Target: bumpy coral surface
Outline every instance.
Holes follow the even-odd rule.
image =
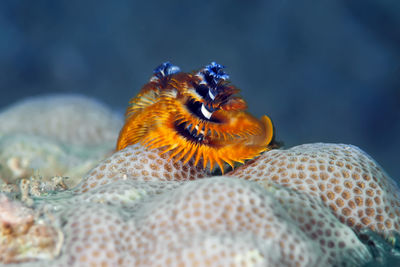
[[[73,190],[42,200],[40,206],[53,211],[53,216],[60,220],[65,238],[61,256],[47,263],[59,265],[91,265],[180,266],[224,266],[231,264],[250,266],[359,266],[373,259],[370,251],[351,228],[341,222],[322,199],[312,189],[305,194],[296,187],[290,188],[273,180],[248,181],[247,177],[215,177],[198,179],[208,174],[198,170],[193,177],[179,164],[175,164],[155,151],[135,145],[118,152],[100,164]],[[291,155],[304,165],[304,154],[307,150],[313,160],[312,149],[322,144],[303,145],[303,153]],[[352,147],[349,155],[360,157],[359,153],[366,157],[365,153]],[[343,149],[342,145],[326,145],[335,151]],[[165,178],[166,170],[173,169],[167,173],[175,175],[170,179]],[[286,150],[275,150],[267,153],[278,153]],[[158,170],[151,169],[152,164],[157,164]],[[244,172],[243,167],[232,172]],[[253,166],[258,159],[247,166]],[[353,162],[352,168],[356,168],[357,164]],[[249,172],[253,177],[257,177],[254,173]]]
[[[162,195],[153,202],[145,204],[142,209],[138,211],[136,224],[138,228],[136,235],[138,244],[135,248],[136,263],[145,266],[153,266],[171,264],[190,266],[201,265],[227,266],[232,265],[278,266],[285,264],[296,266],[313,266],[318,262],[322,262],[322,254],[319,246],[306,236],[291,219],[279,203],[265,191],[258,187],[235,179],[220,178],[216,177],[195,182],[187,183],[169,194]]]
[[[20,133],[36,135],[45,137],[68,144],[83,145],[97,145],[109,142],[114,143],[118,134],[119,130],[122,125],[122,121],[119,116],[115,114],[95,100],[86,97],[75,95],[58,95],[53,96],[30,98],[15,104],[4,110],[0,114],[0,135],[7,134]]]
[[[100,147],[86,151],[82,151],[82,149],[75,146],[64,144],[41,136],[37,136],[22,134],[8,135],[0,136],[0,183],[15,184],[21,179],[28,179],[33,176],[40,177],[43,181],[47,181],[56,176],[62,176],[67,177],[66,182],[68,186],[74,186],[83,178],[80,178],[91,169],[110,151],[110,147]]]
[[[208,171],[193,164],[193,160],[184,165],[182,161],[169,160],[171,153],[165,153],[160,155],[160,151],[156,149],[150,150],[138,144],[128,147],[115,153],[109,158],[105,160],[92,170],[74,190],[74,192],[84,192],[96,188],[100,185],[108,184],[122,179],[124,180],[128,179],[150,181],[186,180],[192,180],[204,177],[208,175]]]
[[[155,194],[151,187],[140,181],[122,180],[116,182],[117,186],[104,185],[96,191],[86,192],[65,202],[58,202],[58,216],[63,225],[62,229],[66,236],[61,256],[47,263],[51,265],[64,266],[249,266],[309,266],[332,265],[351,266],[364,263],[371,259],[368,249],[347,226],[340,223],[333,215],[324,213],[325,209],[321,203],[286,188],[282,188],[271,185],[267,190],[255,183],[228,177],[211,177],[183,183],[178,181],[165,181],[167,189]]]
[[[50,96],[39,98],[31,98],[20,102],[0,112],[0,185],[9,187],[17,184],[20,179],[28,179],[32,177],[39,177],[43,181],[49,181],[55,176],[67,176],[66,183],[69,187],[75,186],[89,170],[93,168],[98,162],[112,152],[122,121],[116,114],[96,101],[82,96],[66,95],[64,96]]]
[[[68,190],[61,175],[54,173],[50,183],[29,176],[28,169],[48,166],[49,175],[61,165],[60,172],[75,170],[94,155],[106,154],[100,143],[107,142],[107,134],[99,134],[99,139],[87,140],[97,131],[107,133],[107,127],[99,122],[95,131],[80,118],[66,105],[65,110],[69,133],[61,133],[66,125],[59,126],[62,131],[52,130],[54,119],[46,107],[42,113],[46,119],[17,129],[12,120],[30,110],[36,115],[39,102],[48,108],[47,99],[17,107],[0,114],[0,122],[4,120],[8,127],[0,137],[0,164],[8,168],[0,168],[1,180],[15,186],[19,180],[20,194],[0,194],[0,263],[14,263],[18,266],[362,266],[375,259],[382,263],[396,252],[395,243],[399,229],[399,192],[397,186],[367,154],[353,146],[330,144],[308,144],[285,150],[277,149],[266,152],[224,176],[210,177],[210,172],[193,158],[186,162],[170,151],[146,148],[140,144],[131,145],[112,154],[84,175],[80,173],[77,177],[82,178],[78,185]],[[4,117],[7,112],[12,115],[9,122]],[[368,244],[360,235],[370,237]],[[12,192],[10,188],[0,187],[3,191]],[[28,207],[12,197],[20,198]],[[12,136],[14,130],[23,134]],[[72,130],[71,125],[80,126]]]
[[[287,150],[274,150],[265,153],[258,158],[228,174],[251,181],[270,181],[309,195],[314,195],[321,199],[340,220],[357,231],[367,227],[387,237],[400,232],[400,206],[399,189],[392,179],[385,173],[379,165],[364,152],[358,148],[350,145],[324,144],[320,143],[297,146]]]
[[[317,199],[312,196],[267,182],[264,186],[283,206],[288,212],[290,216],[296,223],[301,230],[311,239],[318,243],[324,255],[327,259],[328,263],[337,266],[356,266],[371,259],[371,257],[367,249],[358,239],[355,233],[348,227],[340,222],[332,213],[326,212],[326,207],[323,202]]]

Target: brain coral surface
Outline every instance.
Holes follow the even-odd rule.
[[[316,191],[311,189],[305,194],[305,188],[296,188],[301,184],[295,183],[291,186],[260,174],[259,167],[268,154],[274,153],[273,159],[285,160],[275,153],[289,153],[286,157],[304,165],[307,154],[310,162],[316,164],[327,154],[337,159],[332,164],[325,158],[325,167],[316,166],[327,171],[345,156],[354,157],[358,161],[347,161],[355,172],[364,165],[381,174],[380,179],[392,183],[372,160],[359,149],[341,145],[308,144],[296,153],[297,147],[287,150],[275,150],[266,153],[247,165],[250,169],[239,168],[225,176],[206,177],[208,173],[192,167],[187,169],[152,150],[148,150],[139,145],[131,146],[114,154],[96,167],[73,189],[39,201],[36,210],[45,210],[58,219],[52,223],[64,233],[64,239],[60,254],[56,257],[52,254],[51,260],[35,262],[40,265],[79,266],[246,266],[360,266],[372,259],[371,251],[357,236],[357,228],[347,224]],[[382,190],[382,202],[396,198],[396,190]],[[312,180],[311,172],[307,174],[308,166],[294,169],[299,177],[301,171]],[[396,233],[396,228],[381,232],[378,228],[372,228],[375,232],[385,234]],[[333,189],[337,183],[326,183],[325,187]],[[343,179],[332,174],[328,179]],[[356,211],[354,218],[361,221]],[[166,173],[172,174],[171,179],[167,178]],[[254,178],[249,180],[248,173]],[[390,219],[390,212],[386,215]]]
[[[251,181],[271,181],[322,200],[339,219],[343,223],[357,231],[367,227],[387,237],[400,231],[400,214],[399,189],[392,179],[383,171],[379,165],[364,152],[355,146],[334,144],[309,144],[297,146],[287,150],[274,150],[265,153],[258,158],[228,174]]]
[[[33,198],[33,203],[29,208],[10,194],[0,194],[0,262],[18,266],[363,266],[378,256],[370,243],[378,240],[372,235],[367,243],[364,238],[368,231],[388,241],[388,251],[392,249],[399,231],[399,201],[398,188],[373,159],[355,146],[317,143],[298,146],[288,149],[276,149],[266,152],[223,176],[211,176],[209,171],[194,165],[193,160],[184,165],[181,161],[169,160],[170,153],[160,154],[159,150],[149,150],[139,144],[129,146],[112,154],[89,171],[76,186],[62,192],[53,192]],[[50,135],[63,142],[78,144],[76,132],[62,137],[49,131]],[[98,141],[89,142],[91,130],[85,131],[82,143],[92,145]],[[23,114],[25,109],[22,105],[14,114]],[[52,124],[50,119],[44,122],[45,128]],[[20,132],[36,131],[29,127]],[[44,112],[46,118],[52,114]],[[99,124],[100,129],[108,131]]]
[[[92,196],[88,198],[80,196],[59,203],[57,215],[65,235],[61,256],[47,263],[51,265],[64,266],[118,266],[302,266],[318,266],[325,264],[366,263],[371,257],[365,245],[361,243],[351,229],[340,223],[331,213],[324,214],[326,209],[321,203],[283,187],[269,186],[267,190],[255,183],[228,177],[212,177],[184,183],[167,181],[169,188],[160,193],[152,190],[139,182],[135,187],[135,182],[129,180],[116,182],[121,185],[113,187],[106,185],[95,193],[99,196],[94,198],[92,192],[83,192]],[[316,223],[310,227],[312,219]]]

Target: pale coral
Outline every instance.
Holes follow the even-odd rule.
[[[368,228],[387,237],[400,232],[400,206],[399,189],[392,179],[388,176],[378,164],[364,152],[355,146],[348,145],[316,143],[297,146],[286,150],[275,150],[269,151],[233,171],[229,175],[239,177],[250,181],[273,182],[309,195],[314,195],[317,199],[321,199],[330,210],[341,221],[357,231],[364,228]]]
[[[159,151],[147,149],[139,145],[131,146],[117,152],[94,168],[75,189],[44,198],[35,200],[38,209],[47,211],[48,216],[55,218],[62,227],[65,239],[60,256],[50,261],[39,261],[37,265],[78,266],[103,265],[108,266],[177,266],[181,265],[190,266],[322,266],[360,266],[371,260],[372,256],[367,247],[350,228],[341,222],[313,189],[299,191],[300,183],[294,181],[292,188],[286,184],[281,185],[273,179],[258,179],[257,175],[264,169],[275,174],[268,163],[279,164],[282,169],[293,161],[306,166],[293,169],[291,173],[307,172],[309,166],[305,163],[324,165],[321,161],[326,154],[340,162],[342,152],[348,157],[354,171],[363,164],[349,159],[353,156],[374,168],[368,157],[352,147],[348,148],[338,145],[316,145],[303,146],[300,151],[289,152],[287,164],[281,164],[285,160],[279,156],[284,150],[276,150],[266,153],[257,159],[231,173],[229,177],[208,177],[208,171],[178,162],[168,161],[168,155],[159,155]],[[328,189],[338,184],[332,181],[332,176],[326,185]],[[275,153],[270,161],[262,159],[271,153]],[[251,175],[250,179],[246,176],[237,178],[232,175]],[[327,169],[331,163],[327,162],[323,168]],[[382,177],[386,184],[390,182],[386,177]]]
[[[319,218],[322,206],[305,198],[298,197],[295,193],[290,193],[287,189],[275,190],[265,190],[256,184],[232,178],[220,177],[215,177],[193,182],[188,182],[175,190],[157,198],[137,211],[136,231],[137,243],[142,243],[146,241],[144,246],[138,245],[135,250],[135,256],[140,260],[135,263],[145,266],[162,266],[172,262],[178,266],[181,262],[186,266],[231,266],[309,266],[319,266],[329,263],[339,263],[340,256],[347,255],[350,261],[358,262],[367,261],[370,257],[369,252],[348,227],[344,226],[333,217],[328,215],[324,218]],[[306,231],[297,218],[302,216],[302,211],[314,209],[314,213],[310,214],[308,219],[328,223],[324,226],[316,225],[314,231],[324,231],[329,227],[343,236],[334,241],[334,247],[324,249],[319,240],[313,236],[312,231]],[[339,242],[347,243],[345,246],[338,246]],[[321,233],[319,238],[323,238],[325,234]],[[301,205],[303,209],[295,209]],[[152,250],[154,246],[156,251]]]
[[[17,263],[22,266],[269,266],[362,266],[377,257],[374,247],[379,246],[375,233],[392,242],[399,232],[399,192],[397,186],[375,161],[355,146],[331,144],[308,144],[285,150],[268,151],[224,176],[210,177],[209,171],[195,166],[193,159],[186,164],[181,161],[169,160],[170,152],[161,155],[158,149],[150,150],[136,144],[115,153],[88,172],[77,186],[68,191],[64,174],[75,170],[77,181],[84,175],[79,171],[94,165],[96,155],[105,155],[102,145],[88,147],[91,130],[84,133],[80,146],[72,145],[81,134],[75,133],[67,137],[49,131],[48,137],[30,135],[37,131],[31,129],[28,135],[1,135],[1,149],[2,179],[10,184],[0,186],[2,190],[13,191],[13,185],[19,185],[19,198],[31,207],[0,193],[0,263]],[[358,237],[360,233],[371,238],[368,243]],[[392,243],[386,242],[384,247],[394,249]],[[46,168],[48,177],[39,178]],[[100,139],[107,143],[106,138],[100,134]],[[42,170],[33,173],[29,168]],[[42,121],[44,129],[50,125]],[[73,125],[78,121],[68,118]]]
[[[365,245],[361,243],[351,229],[341,223],[330,213],[326,214],[324,206],[316,200],[286,188],[271,185],[265,189],[256,183],[228,177],[214,177],[184,182],[178,181],[148,182],[133,180],[120,180],[112,184],[108,184],[60,202],[60,196],[54,204],[57,210],[56,215],[62,223],[65,240],[61,256],[47,264],[61,266],[88,266],[93,265],[116,266],[283,266],[360,265],[372,258]],[[308,226],[314,220],[315,225]]]
[[[129,179],[143,181],[193,180],[204,177],[209,175],[208,171],[194,165],[192,160],[185,164],[180,161],[168,160],[171,152],[160,155],[160,150],[156,149],[151,150],[137,144],[128,147],[115,153],[110,157],[101,163],[90,172],[74,190],[75,193],[84,192],[96,188],[100,185],[108,184],[116,181]]]
[[[28,98],[15,104],[4,110],[0,114],[0,135],[6,134],[21,133],[46,137],[58,141],[69,144],[82,145],[100,145],[108,142],[113,144],[117,138],[119,130],[122,125],[122,118],[98,102],[90,98],[78,95],[50,95],[46,96]]]
[[[65,183],[70,187],[74,187],[89,170],[109,153],[113,151],[119,130],[122,125],[122,117],[93,99],[77,95],[52,95],[28,98],[9,107],[0,113],[0,183],[15,184],[20,178],[41,177],[45,180],[57,176],[70,177]]]
[[[267,182],[266,181],[263,185],[285,209],[289,214],[292,220],[294,220],[299,228],[310,238],[318,243],[329,263],[335,266],[356,266],[362,263],[365,263],[372,259],[365,245],[361,243],[357,236],[352,229],[340,222],[332,213],[328,212],[326,207],[322,201],[310,195],[306,194],[281,186]]]
[[[100,147],[84,150],[79,147],[58,142],[45,137],[22,134],[15,134],[13,135],[6,135],[0,136],[0,180],[8,184],[15,184],[21,179],[27,179],[31,177],[40,177],[42,181],[48,181],[55,176],[60,176],[69,177],[65,183],[70,187],[74,186],[81,180],[82,176],[95,166],[99,160],[103,159],[110,151],[110,147]]]

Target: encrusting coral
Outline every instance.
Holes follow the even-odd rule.
[[[165,248],[171,249],[178,259],[183,247],[178,240],[188,245],[193,256],[187,258],[181,257],[186,266],[192,266],[198,264],[202,266],[213,265],[218,266],[218,264],[227,266],[237,264],[261,266],[315,266],[326,263],[339,263],[344,254],[348,261],[361,261],[366,262],[370,256],[368,251],[350,229],[340,223],[331,214],[319,219],[319,213],[324,210],[323,206],[286,189],[280,189],[276,188],[265,191],[254,183],[223,177],[214,177],[183,185],[172,192],[160,196],[157,204],[151,203],[143,205],[144,214],[139,210],[137,223],[140,240],[149,235],[152,244],[147,247],[158,247],[161,260],[151,261],[153,251],[140,250],[135,252],[144,264],[164,265],[171,256],[166,253]],[[202,246],[191,247],[197,238],[212,239],[218,251],[211,252],[204,250],[201,254]],[[314,227],[313,231],[301,226],[308,223],[299,219],[303,212],[311,212],[308,219],[315,219],[318,223]],[[330,238],[324,233],[329,228],[333,236],[337,231],[343,238]],[[320,231],[323,233],[318,235],[321,240],[325,239],[327,244],[320,246],[320,241],[312,236]],[[235,252],[235,242],[245,247]],[[246,243],[242,243],[240,239],[246,236]],[[297,209],[300,205],[303,209]],[[175,258],[170,262],[176,262]]]
[[[120,117],[98,102],[89,98],[77,95],[51,95],[49,96],[28,98],[15,104],[4,110],[0,114],[0,135],[11,134],[25,134],[46,137],[53,140],[68,144],[83,146],[92,146],[110,143],[114,144],[116,136],[121,128],[122,124]]]
[[[66,186],[73,187],[81,180],[82,176],[95,166],[98,162],[112,152],[122,121],[116,114],[96,101],[86,97],[69,95],[38,97],[25,100],[11,106],[0,113],[0,186],[16,185],[20,179],[28,179],[32,177],[40,177],[42,182],[49,182],[55,176],[69,177],[65,180]]]
[[[149,186],[140,181],[124,180],[117,181],[115,187],[104,185],[96,190],[83,193],[74,198],[58,203],[57,210],[58,218],[62,222],[65,239],[61,256],[47,263],[50,265],[65,266],[103,265],[110,266],[224,266],[231,264],[235,266],[319,266],[323,264],[340,264],[344,266],[364,263],[371,259],[368,249],[347,226],[343,225],[330,213],[325,214],[325,207],[313,199],[290,190],[272,185],[266,190],[255,183],[228,177],[211,177],[183,183],[179,181],[164,181],[164,187],[170,188],[154,194]],[[135,192],[128,197],[127,191]],[[315,225],[310,224],[312,220],[316,221]]]
[[[138,144],[126,147],[125,149],[116,152],[112,156],[105,160],[92,170],[83,179],[81,183],[74,188],[74,192],[81,193],[94,189],[101,185],[112,183],[118,180],[124,180],[128,179],[146,181],[190,180],[193,180],[209,176],[209,172],[199,166],[195,166],[192,160],[185,164],[181,161],[168,160],[171,153],[160,154],[158,149],[149,150]]]
[[[160,136],[154,135],[152,140],[148,139],[149,133],[162,127],[173,132],[184,133],[177,125],[164,125],[165,120],[152,120],[156,125],[139,120],[129,126],[135,128],[133,140],[126,128],[121,131],[118,150],[89,171],[75,187],[65,190],[62,177],[55,175],[53,187],[26,179],[21,180],[21,198],[32,207],[27,207],[8,195],[0,194],[0,263],[16,263],[20,266],[362,266],[377,258],[374,248],[379,245],[374,233],[390,241],[384,244],[393,248],[399,229],[399,191],[395,184],[368,154],[353,146],[336,144],[308,144],[286,149],[275,149],[272,124],[262,119],[258,121],[245,112],[245,117],[256,124],[259,130],[237,135],[224,133],[233,124],[223,130],[206,122],[209,129],[180,136],[190,144],[188,151],[160,141]],[[191,105],[181,106],[188,110],[187,116],[213,118],[214,107],[224,109],[211,100],[218,95],[218,84],[225,86],[227,77],[218,64],[213,63],[195,74],[192,91],[187,80],[181,81],[176,67],[168,63],[160,66],[151,80],[152,87],[143,90],[131,107],[136,112],[154,104],[154,98],[173,80],[175,88],[184,85],[183,95],[201,103],[196,110]],[[223,176],[210,176],[214,162],[224,171],[224,165],[243,161],[251,156],[239,149],[229,155],[220,154],[223,143],[215,155],[211,150],[191,149],[202,144],[213,126],[215,131],[211,139],[225,140],[228,146],[256,146],[251,158],[265,152]],[[228,95],[225,102],[244,113],[244,100]],[[99,149],[84,142],[84,150]],[[369,234],[366,230],[371,232],[369,243],[363,238]],[[163,110],[172,103],[164,101]],[[136,116],[128,113],[128,121]],[[32,231],[38,227],[40,231]]]
[[[316,143],[297,146],[286,150],[273,150],[266,153],[231,172],[229,175],[252,181],[273,182],[317,198],[322,200],[332,213],[336,215],[340,221],[357,231],[367,227],[385,237],[389,238],[400,231],[400,202],[399,189],[392,179],[388,176],[379,165],[364,152],[357,147],[349,145]]]
[[[103,158],[110,152],[110,148],[103,147],[83,152],[81,148],[51,140],[44,137],[22,134],[8,135],[0,136],[0,183],[11,184],[15,184],[22,179],[28,179],[32,177],[40,178],[42,182],[49,181],[55,176],[69,177],[65,181],[69,187],[75,186],[81,179],[81,177],[91,169]]]

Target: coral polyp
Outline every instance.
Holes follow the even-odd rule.
[[[266,115],[258,119],[247,112],[247,104],[242,98],[236,95],[240,90],[228,82],[229,77],[224,71],[224,67],[214,62],[195,73],[182,73],[179,68],[167,62],[156,68],[150,82],[144,86],[137,96],[130,101],[130,105],[127,110],[125,124],[120,133],[117,145],[117,150],[121,150],[127,146],[139,143],[151,149],[158,148],[164,153],[171,151],[171,158],[187,162],[193,158],[197,166],[201,161],[205,169],[208,165],[211,170],[217,164],[224,172],[224,162],[233,167],[235,162],[243,163],[247,159],[252,159],[271,147],[274,134],[271,120]]]

